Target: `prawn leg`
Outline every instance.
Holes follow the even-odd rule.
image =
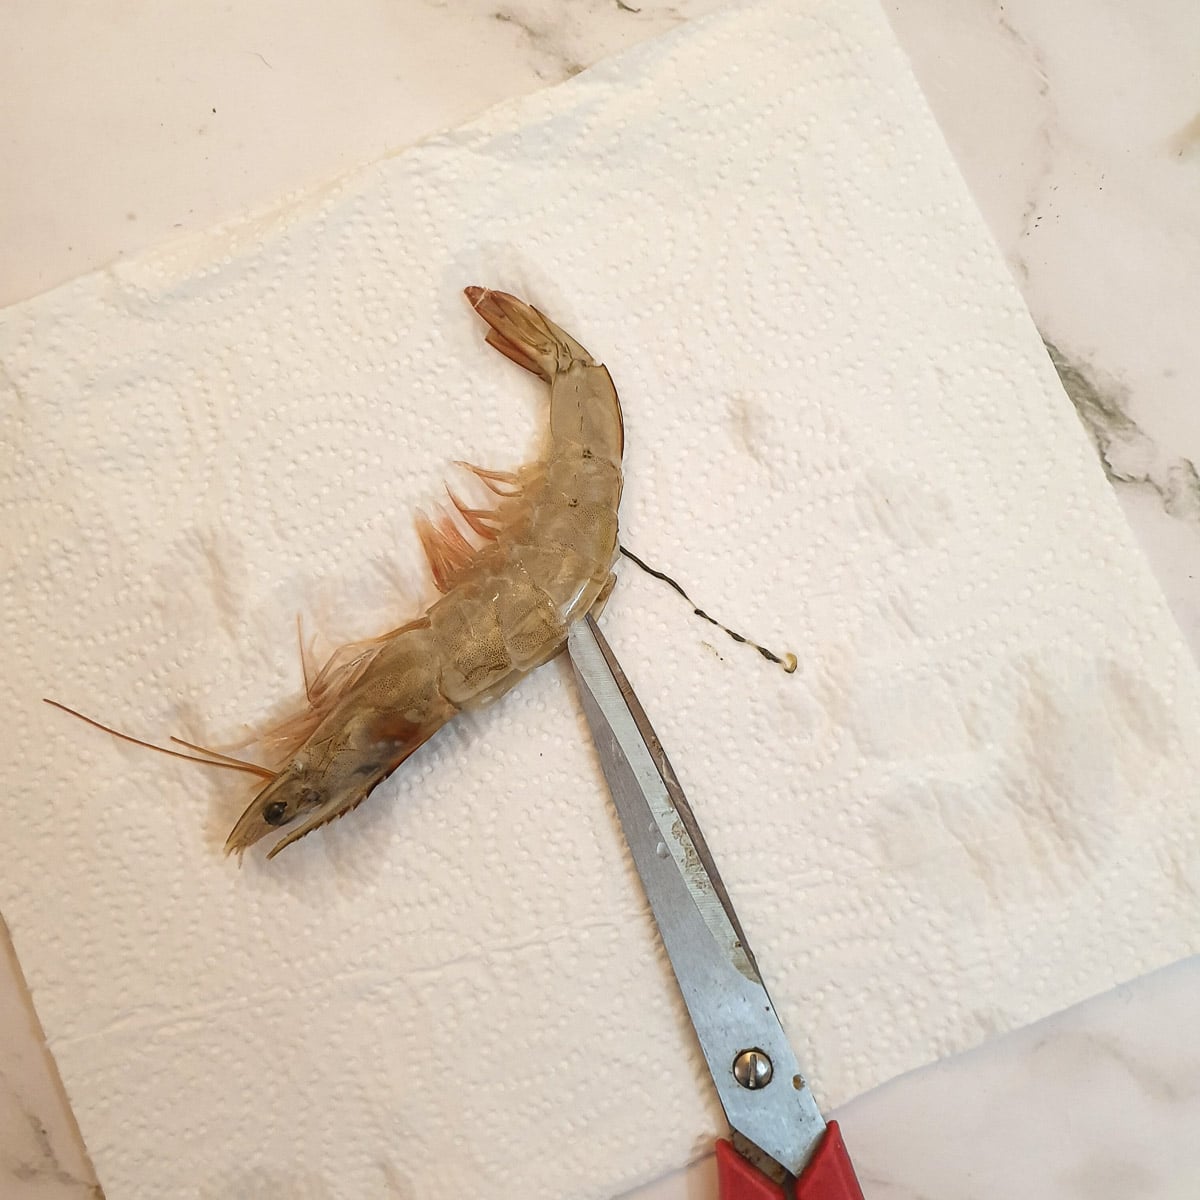
[[[463,460],[455,460],[455,464],[471,472],[485,484],[489,489],[502,498],[514,498],[519,495],[522,489],[522,480],[520,475],[516,472],[491,470]],[[502,490],[500,485],[510,490]]]

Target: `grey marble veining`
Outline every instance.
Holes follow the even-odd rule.
[[[843,1116],[847,1136],[856,1138],[867,1195],[882,1200],[917,1200],[921,1197],[1056,1197],[1095,1200],[1194,1196],[1200,1173],[1200,1141],[1193,1136],[1200,1120],[1200,1017],[1195,1000],[1200,984],[1200,963],[1191,960],[927,1071],[899,1080],[849,1105]]]
[[[868,1200],[1171,1200],[1192,1200],[1200,1188],[1200,1082],[1200,962],[1192,959],[958,1057],[897,1080],[857,1099],[837,1114]],[[661,1184],[629,1195],[628,1200],[708,1199],[716,1194],[711,1161],[673,1178],[670,1192]]]
[[[68,0],[44,7],[0,6],[0,74],[6,94],[29,100],[0,112],[7,178],[21,185],[0,189],[0,245],[7,251],[0,277],[0,305],[8,304],[180,234],[203,230],[327,183],[330,178],[462,123],[492,105],[565,79],[603,58],[720,6],[721,0],[347,0],[334,10],[304,0],[289,6],[258,0],[185,18],[175,5],[149,6],[122,20],[120,4]]]
[[[1132,485],[1148,489],[1167,515],[1200,527],[1200,475],[1191,459],[1176,455],[1146,433],[1130,414],[1131,390],[1114,380],[1098,379],[1091,364],[1073,361],[1051,342],[1046,342],[1047,348],[1067,394],[1094,444],[1107,477],[1115,486]]]
[[[1200,657],[1200,501],[1195,484],[1200,452],[1200,334],[1200,95],[1193,85],[1200,57],[1200,17],[1187,0],[1152,0],[1134,7],[1111,0],[967,0],[905,0],[885,5],[956,159],[1011,269],[1135,532],[1194,654]]]
[[[0,920],[0,1053],[0,1197],[15,1200],[97,1200],[102,1196],[60,1086],[52,1062],[43,1045],[41,1030],[34,1014],[5,928]]]

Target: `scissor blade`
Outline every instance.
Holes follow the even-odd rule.
[[[616,659],[590,617],[573,626],[568,643],[583,705],[622,827],[730,1126],[746,1141],[794,1175],[800,1175],[826,1127],[779,1022],[695,819],[659,742]],[[743,1077],[755,1077],[748,1051],[756,1051],[771,1064],[770,1080],[749,1089],[733,1073],[740,1058]]]

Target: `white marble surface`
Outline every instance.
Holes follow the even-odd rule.
[[[340,7],[255,0],[231,10],[74,0],[56,5],[11,5],[0,8],[0,305],[170,236],[257,207],[463,119],[499,99],[561,80],[600,57],[717,6],[718,0],[558,0],[404,0],[356,0]],[[1192,649],[1200,651],[1200,477],[1200,406],[1190,403],[1200,371],[1200,229],[1194,217],[1200,198],[1200,10],[1186,0],[901,0],[885,5],[972,189],[1017,278]],[[1194,959],[858,1099],[840,1114],[869,1198],[1183,1198],[1200,1192],[1200,964]],[[17,1200],[64,1200],[99,1194],[47,1061],[11,955],[0,952],[0,1196]],[[715,1193],[710,1167],[701,1165],[638,1195],[700,1200]]]

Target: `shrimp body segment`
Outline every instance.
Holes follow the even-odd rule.
[[[241,852],[278,828],[300,821],[269,853],[268,858],[317,827],[349,811],[459,711],[493,701],[563,649],[569,627],[606,597],[618,548],[617,512],[622,488],[623,425],[619,401],[609,373],[583,347],[534,308],[506,293],[471,287],[465,294],[488,327],[487,343],[549,384],[549,424],[538,460],[513,473],[470,467],[496,497],[489,509],[471,508],[451,492],[449,509],[434,521],[421,514],[416,525],[441,596],[422,617],[377,639],[338,651],[310,688],[308,709],[264,737],[263,744],[275,746],[282,761],[278,774],[258,793],[227,838],[226,852]]]

